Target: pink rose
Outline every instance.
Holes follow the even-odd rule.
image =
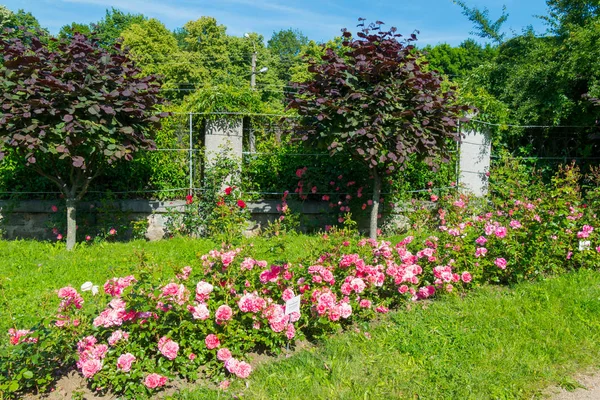
[[[220,342],[217,336],[213,334],[209,334],[205,339],[205,343],[207,348],[210,350],[211,350],[219,346],[220,344]]]
[[[154,373],[152,373],[147,376],[144,381],[144,385],[148,388],[153,389],[165,385],[167,381],[167,378],[158,374]]]
[[[195,306],[195,307],[188,305],[188,309],[192,314],[193,318],[196,319],[205,320],[209,318],[210,314],[210,312],[206,305],[202,303],[200,303]]]
[[[219,384],[219,388],[223,390],[226,390],[230,385],[230,381],[228,380],[224,380]]]
[[[215,315],[217,323],[230,320],[232,316],[233,312],[233,310],[227,305],[221,305],[216,311]]]
[[[117,361],[117,368],[122,371],[125,372],[129,372],[131,369],[132,364],[136,359],[136,358],[133,354],[129,353],[125,353],[120,356]]]
[[[231,352],[226,348],[222,348],[217,351],[217,359],[224,362],[231,358],[232,356]],[[208,348],[208,343],[207,346]]]
[[[88,358],[80,364],[81,366],[81,371],[85,378],[91,378],[98,372],[102,369],[102,363],[99,359],[93,358]]]
[[[466,271],[462,273],[461,278],[464,283],[468,283],[472,281],[472,277],[470,273]]]
[[[171,360],[175,359],[177,357],[177,353],[179,349],[179,345],[175,342],[165,336],[164,336],[159,340],[158,345],[159,351],[167,358]]]
[[[243,361],[242,361],[237,364],[237,367],[234,373],[236,376],[243,379],[248,378],[252,371],[252,367],[247,363]]]
[[[494,263],[499,268],[503,270],[506,269],[507,263],[507,261],[503,258],[497,258]]]

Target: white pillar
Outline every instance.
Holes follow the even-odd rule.
[[[470,193],[480,197],[487,195],[488,189],[488,178],[487,173],[489,172],[490,164],[491,143],[489,131],[478,131],[470,130],[461,132],[465,135],[460,145],[459,166],[459,186],[463,192]]]

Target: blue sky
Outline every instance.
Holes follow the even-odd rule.
[[[21,8],[34,14],[43,25],[55,33],[64,25],[74,21],[84,23],[95,22],[102,18],[106,8],[113,7],[132,13],[140,13],[160,20],[170,29],[180,27],[188,21],[204,16],[212,16],[227,27],[229,34],[241,36],[246,32],[258,32],[268,39],[274,31],[290,28],[298,28],[312,40],[325,41],[339,34],[341,28],[346,27],[354,32],[358,17],[366,17],[369,21],[382,20],[389,26],[396,26],[400,33],[407,35],[416,30],[420,31],[418,45],[435,44],[443,42],[456,45],[470,36],[472,25],[461,13],[461,9],[450,0],[359,0],[334,1],[330,0],[309,0],[303,1],[283,0],[67,0],[0,0],[0,3],[12,10]],[[501,15],[502,5],[506,5],[509,17],[504,29],[509,33],[520,33],[524,27],[531,25],[539,32],[545,31],[544,23],[533,16],[546,14],[545,0],[465,0],[469,6],[488,7],[491,17],[495,19]]]

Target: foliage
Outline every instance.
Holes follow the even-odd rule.
[[[195,196],[189,194],[186,198],[186,203],[182,211],[174,208],[167,216],[167,220],[165,224],[167,235],[171,236],[180,235],[198,237],[204,236],[213,237],[226,243],[235,243],[239,241],[250,217],[246,202],[240,188],[239,161],[228,152],[225,151],[215,157],[204,169],[202,184],[202,190]]]
[[[345,30],[343,46],[347,50],[342,57],[329,47],[319,63],[310,60],[310,71],[314,74],[311,81],[297,84],[298,93],[292,97],[288,108],[295,109],[302,118],[297,129],[302,140],[308,145],[326,147],[333,154],[344,151],[355,156],[369,167],[373,176],[373,201],[378,202],[380,195],[381,177],[386,171],[403,170],[413,154],[434,166],[440,161],[447,162],[449,143],[457,138],[457,121],[467,119],[461,114],[469,108],[455,104],[455,92],[442,90],[442,80],[436,73],[423,71],[419,61],[420,55],[411,43],[417,39],[414,33],[408,40],[398,41],[400,36],[394,28],[386,32],[381,31],[381,22],[363,28],[357,35],[359,39],[351,39],[351,34]],[[376,236],[376,216],[378,212],[376,205],[371,212],[371,237]]]
[[[456,77],[461,77],[468,76],[471,71],[476,68],[485,63],[493,60],[497,54],[497,48],[488,44],[483,46],[471,39],[463,41],[458,47],[453,47],[445,43],[434,46],[429,45],[425,46],[422,50],[431,68],[439,71],[444,74],[449,75],[454,81]]]
[[[11,36],[22,36],[22,31],[37,32],[47,34],[47,31],[41,28],[38,20],[29,12],[25,12],[24,10],[20,9],[15,13],[5,7],[0,5],[0,32],[2,32],[6,29],[11,29],[14,31],[4,34]]]
[[[139,71],[117,44],[111,53],[99,47],[96,39],[77,34],[70,41],[53,39],[56,43],[52,49],[43,45],[38,37],[25,33],[30,39],[26,42],[0,36],[0,45],[3,49],[3,65],[0,71],[0,83],[7,94],[2,99],[3,116],[0,125],[4,132],[0,139],[0,159],[8,152],[15,153],[19,160],[56,184],[68,201],[80,200],[89,188],[89,184],[107,165],[119,160],[132,160],[132,154],[141,149],[153,148],[154,144],[149,135],[149,128],[160,127],[160,120],[168,114],[157,112],[156,106],[162,104],[162,98],[158,96],[159,86],[154,76],[138,77]],[[70,226],[68,230],[68,243],[74,244],[75,232]]]
[[[506,6],[503,6],[502,15],[495,21],[490,20],[489,15],[489,10],[486,8],[480,9],[476,7],[471,8],[467,6],[465,2],[460,0],[454,0],[454,3],[458,5],[463,9],[463,13],[475,26],[477,30],[473,33],[482,38],[490,39],[499,44],[504,41],[505,34],[501,32],[502,25],[505,23],[508,18],[508,14],[506,12]]]
[[[560,35],[566,35],[571,28],[579,27],[583,27],[597,18],[600,14],[600,4],[594,0],[546,0],[549,10],[549,15],[543,17],[549,24],[551,29],[556,33]]]
[[[107,9],[104,18],[97,23],[90,25],[91,29],[96,35],[100,44],[110,49],[113,45],[117,44],[123,31],[127,29],[130,25],[143,23],[146,19],[142,14],[135,14],[127,13],[113,7],[111,9]]]
[[[286,84],[292,80],[292,68],[297,65],[302,63],[301,55],[304,47],[309,43],[308,39],[300,30],[290,28],[274,32],[272,36],[267,43],[267,48],[274,56],[279,58],[279,62],[278,75],[281,81]]]

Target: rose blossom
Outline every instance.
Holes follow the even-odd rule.
[[[231,358],[233,356],[232,355],[229,349],[225,348],[222,348],[217,351],[217,359],[224,362]]]
[[[192,314],[193,318],[196,319],[204,320],[208,319],[210,315],[210,311],[204,303],[200,303],[195,306],[188,305],[188,309]]]
[[[167,381],[167,378],[158,374],[154,373],[152,373],[147,376],[144,381],[144,385],[148,388],[153,389],[165,385]]]
[[[220,306],[219,306],[215,313],[215,315],[217,323],[230,320],[232,318],[233,310],[227,305],[222,305]]]
[[[117,368],[122,371],[125,372],[129,372],[131,368],[132,364],[136,359],[136,358],[133,354],[129,353],[125,353],[120,356],[117,361]]]
[[[237,367],[234,373],[238,377],[243,379],[248,378],[252,371],[252,367],[247,363],[243,361],[242,361],[237,364]]]
[[[102,363],[99,359],[93,358],[89,358],[79,364],[81,365],[81,371],[85,378],[91,378],[98,372],[102,369]]]
[[[179,349],[179,345],[175,342],[165,336],[164,336],[159,340],[158,345],[159,351],[167,358],[171,360],[175,359],[177,357],[177,353]]]
[[[219,346],[220,344],[220,342],[217,336],[213,334],[209,334],[205,339],[205,343],[207,348],[210,350],[211,350]]]
[[[497,258],[494,263],[499,268],[503,270],[506,269],[507,263],[507,261],[503,258]]]
[[[472,278],[471,274],[468,272],[466,271],[462,273],[461,278],[463,282],[467,283],[471,282]]]

